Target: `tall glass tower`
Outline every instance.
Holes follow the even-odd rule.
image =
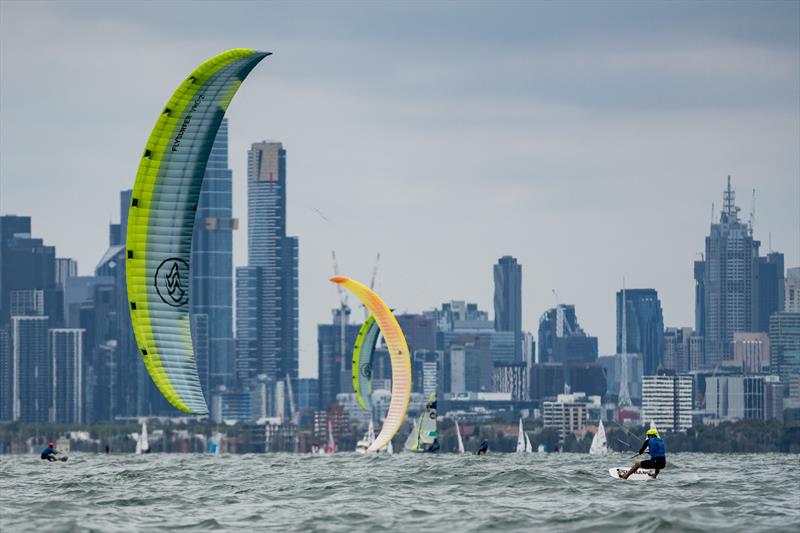
[[[664,326],[662,308],[656,289],[627,289],[616,293],[617,325],[616,339],[617,345],[617,353],[636,353],[642,355],[644,375],[655,375],[658,368],[663,365],[664,333]],[[627,344],[623,346],[623,332],[624,330]],[[623,305],[623,294],[625,302],[625,314],[622,313]],[[625,321],[625,327],[623,331],[623,317]]]
[[[238,226],[236,219],[232,218],[232,172],[228,166],[228,121],[224,118],[215,139],[206,168],[198,204],[192,243],[190,286],[190,306],[193,341],[197,348],[196,353],[199,374],[206,398],[210,398],[211,391],[220,386],[230,387],[234,381],[233,300],[233,253],[232,248],[233,232]]]
[[[521,266],[513,256],[502,256],[494,267],[494,295],[495,327],[496,331],[514,332],[514,361],[522,361],[522,333],[521,322],[522,303],[521,291],[522,281]]]
[[[703,332],[705,340],[705,367],[714,368],[724,360],[732,359],[733,332],[756,331],[758,315],[758,271],[759,241],[753,239],[752,226],[739,219],[739,208],[735,203],[735,196],[729,176],[719,223],[711,223],[710,233],[705,240],[705,260],[695,265],[696,277],[701,277],[702,292]]]
[[[255,325],[248,334],[249,345],[252,349],[252,336],[257,337],[257,357],[249,361],[250,368],[237,368],[238,376],[265,374],[272,380],[297,379],[299,362],[298,333],[299,312],[298,303],[298,238],[286,236],[286,152],[281,143],[264,141],[252,144],[248,154],[248,268],[247,272],[249,290],[257,286],[257,309],[251,310],[256,314]],[[243,294],[247,292],[242,284]]]

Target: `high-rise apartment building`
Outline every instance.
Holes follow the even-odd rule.
[[[84,329],[49,329],[49,345],[52,373],[52,408],[50,414],[50,420],[58,423],[84,423],[84,386],[88,377],[84,363],[83,337]]]
[[[248,152],[248,267],[256,269],[259,309],[250,311],[256,314],[258,350],[254,366],[246,370],[241,367],[237,371],[252,376],[263,373],[274,379],[297,379],[299,362],[298,333],[298,238],[286,236],[286,202],[287,198],[286,153],[281,143],[265,141],[253,144]]]
[[[693,376],[663,373],[658,375],[645,375],[642,380],[642,416],[645,422],[652,421],[660,430],[677,431],[684,431],[692,427],[693,389]]]
[[[190,312],[192,316],[192,333],[195,346],[207,346],[207,350],[195,350],[200,380],[206,398],[210,397],[211,391],[220,386],[231,387],[234,381],[233,298],[233,232],[238,226],[238,221],[232,217],[232,172],[228,166],[228,119],[223,119],[213,144],[207,164],[198,202],[192,241],[190,283]],[[206,315],[204,320],[197,315]]]
[[[11,359],[12,379],[12,420],[24,422],[46,422],[50,420],[52,401],[52,363],[48,348],[48,326],[49,320],[47,316],[20,316],[11,318],[11,337],[12,355]]]
[[[513,256],[502,256],[493,268],[494,274],[494,295],[495,331],[514,332],[514,361],[522,361],[522,273],[521,266]]]
[[[644,375],[653,375],[663,365],[663,345],[664,325],[661,305],[656,289],[624,289],[616,292],[617,326],[617,353],[623,353],[623,316],[626,316],[626,353],[637,353],[642,356]],[[626,307],[623,315],[623,295]]]

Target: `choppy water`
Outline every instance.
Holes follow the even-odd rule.
[[[364,531],[380,528],[408,532],[434,529],[448,533],[463,531],[592,531],[609,530],[666,531],[797,531],[800,526],[800,458],[795,455],[736,455],[675,454],[657,481],[636,482],[611,479],[607,468],[627,464],[629,456],[617,454],[600,458],[574,454],[532,455],[498,454],[485,456],[429,455],[364,456],[340,453],[331,457],[275,454],[213,457],[198,455],[72,455],[67,463],[45,463],[32,456],[0,456],[0,531],[82,530],[87,529],[115,531],[178,529],[199,530]]]

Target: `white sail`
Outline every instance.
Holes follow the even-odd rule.
[[[146,421],[142,423],[141,431],[137,439],[135,451],[136,455],[137,454],[149,453],[149,442],[147,430]]]
[[[419,427],[417,423],[416,419],[413,419],[413,426],[411,431],[404,445],[404,449],[408,451],[417,451],[419,446]]]
[[[534,453],[531,441],[526,431],[525,434],[525,452],[530,454]]]
[[[331,420],[328,420],[328,439],[326,452],[329,454],[333,454],[335,450],[335,445],[333,432]]]
[[[437,404],[435,391],[430,394],[430,395],[426,403],[426,408],[420,419],[420,433],[419,437],[421,444],[429,445],[438,439],[437,426]]]
[[[150,448],[147,427],[145,420],[142,424],[142,431],[141,438],[142,444],[141,448],[143,453],[148,453]]]
[[[459,426],[457,420],[455,420],[455,427],[457,436],[458,448],[458,453],[463,454],[465,453],[465,450]]]
[[[523,429],[523,425],[522,418],[520,418],[519,423],[518,439],[516,449],[516,453],[525,453],[525,437]]]
[[[390,455],[394,454],[392,441],[390,440],[388,444],[384,449],[386,453]]]
[[[593,438],[590,449],[589,451],[590,455],[599,455],[608,453],[607,439],[605,431],[602,420],[598,424],[598,429]]]
[[[656,426],[653,420],[651,419],[650,423],[649,428],[650,429],[658,431]]]
[[[370,420],[367,432],[363,438],[357,442],[356,447],[356,453],[366,453],[369,447],[375,440],[375,435],[374,424],[372,420]]]

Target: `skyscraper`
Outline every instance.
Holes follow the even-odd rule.
[[[31,237],[31,217],[8,215],[0,217],[0,327],[8,323],[10,316],[10,299],[12,291],[29,289],[54,290],[56,284],[55,247],[44,245],[43,240]],[[63,305],[63,299],[59,304]]]
[[[664,326],[661,305],[656,289],[626,289],[616,292],[617,326],[617,353],[638,353],[642,355],[644,375],[653,375],[663,363],[663,344]],[[623,350],[623,315],[622,310],[623,292],[625,296],[626,308],[626,333],[627,341],[626,350]]]
[[[342,392],[352,392],[351,370],[352,366],[352,350],[361,325],[355,324],[347,324],[348,317],[345,317],[345,353],[341,355],[341,309],[337,308],[332,311],[333,319],[331,324],[318,324],[318,390],[319,396],[318,409],[323,410],[336,401],[336,395]]]
[[[539,341],[539,363],[565,363],[565,379],[568,379],[569,363],[587,363],[595,361],[598,355],[597,337],[588,336],[578,323],[574,305],[560,304],[555,308],[549,309],[540,318],[538,331]]]
[[[779,374],[782,382],[789,384],[792,376],[800,374],[800,312],[777,312],[772,315],[770,319],[769,338],[770,348],[770,364],[772,372]]]
[[[694,268],[702,273],[703,313],[703,330],[697,332],[705,338],[705,367],[714,368],[723,361],[732,358],[732,347],[733,333],[737,331],[753,331],[757,323],[758,308],[756,299],[758,288],[757,282],[759,243],[753,239],[752,227],[739,219],[739,209],[735,204],[735,194],[731,186],[729,176],[719,223],[711,224],[710,233],[705,240],[705,260]]]
[[[55,422],[62,423],[84,423],[84,399],[83,386],[86,380],[86,376],[84,370],[82,329],[49,329],[49,346],[52,369],[52,409],[50,419]]]
[[[48,351],[48,316],[18,316],[12,318],[11,336],[12,352],[11,370],[12,376],[12,417],[13,421],[32,422],[49,422],[52,403],[52,366]]]
[[[702,364],[703,339],[699,336],[689,327],[678,328],[667,327],[664,334],[663,368],[674,371],[675,373],[682,374],[701,368]]]
[[[248,267],[257,269],[254,273],[257,280],[259,307],[256,322],[258,343],[257,362],[247,371],[251,374],[265,373],[272,379],[297,378],[299,361],[298,332],[298,238],[286,236],[286,202],[287,198],[286,153],[280,142],[265,142],[253,143],[248,153]]]
[[[784,310],[787,312],[791,312],[800,313],[800,267],[786,269],[786,275],[784,289]]]
[[[494,295],[495,331],[514,332],[514,361],[522,361],[522,277],[521,266],[513,256],[502,256],[494,267]]]
[[[207,350],[195,352],[201,384],[208,399],[212,390],[221,385],[230,387],[234,381],[233,300],[233,254],[232,250],[233,232],[238,226],[238,221],[232,217],[232,173],[228,166],[228,119],[223,119],[211,150],[199,198],[192,241],[190,287],[190,311],[192,315],[193,337],[195,346],[207,346]],[[203,339],[196,338],[199,333],[205,333]]]
[[[753,331],[764,332],[769,332],[769,318],[773,313],[784,310],[784,254],[777,252],[772,252],[763,257],[759,257],[757,265],[757,289],[756,293],[754,325]]]

